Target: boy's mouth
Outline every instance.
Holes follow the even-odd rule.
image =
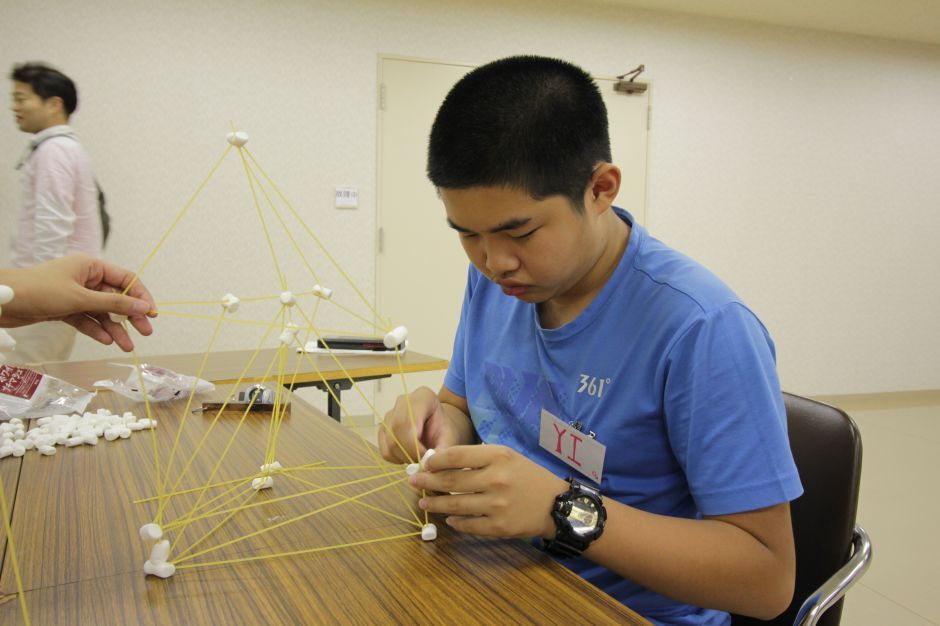
[[[529,288],[528,286],[510,281],[500,281],[499,284],[504,294],[510,296],[515,296],[517,297],[525,294]]]

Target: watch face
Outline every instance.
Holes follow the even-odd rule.
[[[580,535],[586,535],[594,531],[598,522],[598,510],[594,501],[585,496],[577,496],[571,500],[571,511],[568,516],[568,520],[574,532]]]

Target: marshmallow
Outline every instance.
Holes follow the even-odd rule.
[[[228,313],[234,313],[238,310],[240,299],[236,296],[230,293],[228,293],[223,296],[221,302],[222,305]]]
[[[154,575],[163,578],[167,578],[175,573],[175,566],[167,562],[170,548],[169,540],[163,539],[156,542],[153,547],[149,559],[145,562],[144,567],[145,574]],[[143,537],[143,527],[141,533]],[[150,526],[149,524],[144,527]]]
[[[52,455],[56,454],[57,450],[56,450],[55,446],[49,445],[41,445],[37,447],[37,451],[43,455]]]
[[[235,132],[231,132],[226,135],[227,141],[233,146],[240,148],[244,146],[250,138],[247,133],[243,131],[237,131]]]
[[[127,320],[127,316],[114,313],[109,313],[109,317],[112,322],[119,324],[123,323]]]
[[[0,352],[9,352],[13,350],[16,346],[16,342],[10,334],[4,329],[0,329]]]
[[[402,345],[407,338],[408,334],[407,328],[403,326],[400,326],[395,328],[384,336],[383,344],[390,350]]]
[[[6,285],[0,285],[0,305],[4,305],[8,303],[13,299],[14,295],[14,290],[10,287]]]
[[[176,573],[176,566],[171,563],[160,563],[156,565],[147,560],[144,564],[144,573],[153,576],[158,576],[161,578],[168,578]]]
[[[285,291],[280,294],[280,300],[283,305],[290,307],[296,305],[296,298],[294,294],[290,291]]]
[[[422,470],[427,470],[427,462],[435,453],[435,449],[429,448],[425,452],[420,461],[420,466]]]
[[[156,542],[153,547],[150,555],[149,562],[155,564],[166,563],[168,558],[170,547],[170,541],[163,539]]]
[[[437,537],[437,530],[436,525],[432,523],[428,523],[422,527],[421,536],[422,540],[427,541],[434,541]]]
[[[162,538],[163,534],[162,528],[157,523],[146,523],[139,530],[140,537],[144,540],[158,540]]]
[[[280,342],[285,345],[289,345],[293,343],[298,332],[299,328],[297,325],[290,323],[286,324],[282,333],[280,334],[279,339]]]
[[[418,463],[412,463],[407,465],[406,470],[406,474],[410,476],[415,474],[419,472],[421,468]]]
[[[0,459],[4,458],[13,454],[13,447],[10,445],[4,445],[0,447]]]
[[[313,294],[321,298],[326,299],[330,299],[333,293],[333,290],[329,288],[323,287],[316,283],[313,288]]]
[[[68,437],[65,443],[66,447],[73,447],[85,443],[84,438],[79,436]]]
[[[274,469],[280,469],[283,467],[281,463],[276,460],[269,464],[260,465],[259,469],[263,472],[268,471]]]
[[[269,476],[264,477],[260,477],[253,480],[251,485],[253,489],[258,490],[270,488],[273,486],[273,478]]]
[[[119,429],[112,427],[108,428],[104,431],[104,436],[107,441],[113,441],[119,437]]]
[[[174,565],[166,562],[158,564],[153,564],[149,560],[145,562],[144,567],[145,574],[152,575],[165,579],[173,575],[176,569]]]

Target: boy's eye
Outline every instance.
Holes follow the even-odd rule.
[[[520,235],[513,235],[512,238],[518,240],[523,240],[528,238],[537,231],[538,231],[540,227],[539,227]]]

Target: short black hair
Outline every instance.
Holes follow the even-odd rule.
[[[77,89],[73,81],[61,71],[43,63],[30,62],[14,66],[9,78],[15,81],[29,84],[34,92],[42,99],[46,100],[52,97],[60,97],[68,117],[76,110],[78,103]]]
[[[584,192],[597,162],[611,162],[607,111],[597,86],[589,74],[573,64],[557,59],[534,56],[516,56],[498,60],[472,70],[451,89],[437,113],[429,138],[427,173],[432,183],[439,188],[465,188],[477,186],[505,186],[524,190],[536,200],[559,194],[568,197],[576,210],[583,211]]]

